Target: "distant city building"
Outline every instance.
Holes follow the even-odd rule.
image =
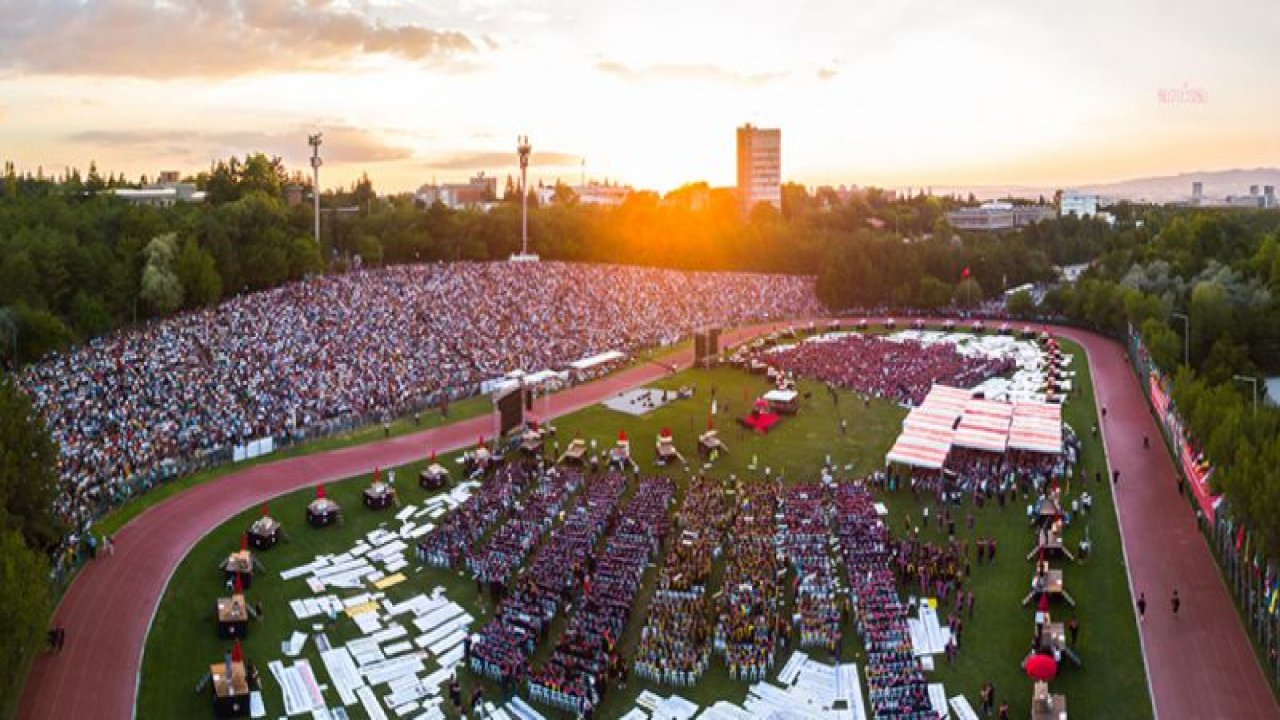
[[[285,186],[284,191],[285,200],[288,207],[294,207],[301,204],[304,196],[304,186],[297,183],[290,183]]]
[[[632,192],[632,188],[628,186],[621,186],[617,184],[601,183],[592,181],[584,185],[576,186],[572,188],[576,195],[580,204],[594,205],[617,206],[621,205]]]
[[[1270,185],[1260,187],[1256,185],[1249,186],[1247,195],[1236,195],[1230,194],[1220,198],[1208,198],[1204,196],[1202,183],[1198,181],[1192,183],[1192,192],[1190,200],[1186,202],[1171,203],[1175,205],[1189,205],[1194,207],[1217,208],[1253,208],[1266,209],[1278,207],[1274,186]]]
[[[197,190],[196,184],[180,182],[180,174],[176,171],[163,171],[159,174],[157,183],[148,184],[139,189],[127,188],[120,188],[110,191],[118,197],[136,205],[145,205],[159,207],[169,207],[180,202],[204,202],[207,193]]]
[[[737,186],[742,210],[745,216],[759,203],[769,203],[780,210],[782,205],[781,184],[781,129],[763,129],[748,124],[737,129]]]
[[[633,191],[632,187],[604,182],[591,181],[584,185],[568,186],[576,198],[578,204],[587,205],[610,206],[620,206]],[[534,193],[539,205],[547,205],[552,203],[556,200],[557,185],[541,185],[536,188]]]
[[[427,184],[420,187],[415,196],[416,202],[428,207],[438,202],[452,209],[475,208],[483,208],[496,201],[497,191],[497,179],[481,172],[466,183]]]
[[[1037,205],[1016,205],[1006,202],[987,202],[976,208],[966,208],[946,213],[947,222],[956,230],[985,231],[1009,229],[1033,224],[1053,217],[1055,213],[1053,207]]]
[[[1082,218],[1096,215],[1098,211],[1099,197],[1095,194],[1082,193],[1072,190],[1064,191],[1060,201],[1059,216],[1065,216],[1073,214]]]

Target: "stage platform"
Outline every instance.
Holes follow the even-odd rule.
[[[775,413],[753,413],[738,420],[746,428],[756,432],[767,433],[780,421],[781,417]]]
[[[678,393],[673,390],[665,391],[660,389],[646,388],[641,388],[616,395],[602,402],[605,406],[613,410],[635,416],[642,416],[652,411],[678,399]],[[667,398],[664,402],[664,391]]]

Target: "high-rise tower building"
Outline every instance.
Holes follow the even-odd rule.
[[[743,214],[748,216],[757,203],[768,203],[781,210],[781,129],[763,129],[747,124],[737,129],[737,186]]]

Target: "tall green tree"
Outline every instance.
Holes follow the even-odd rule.
[[[176,252],[176,236],[170,233],[155,237],[147,244],[145,251],[147,258],[141,281],[140,297],[159,313],[166,314],[172,312],[182,304],[183,288],[174,267]]]
[[[962,307],[971,307],[981,303],[984,299],[983,291],[982,287],[976,279],[969,276],[956,285],[954,296],[955,302]]]
[[[1183,339],[1166,323],[1155,318],[1147,318],[1140,327],[1140,334],[1151,358],[1157,366],[1166,372],[1171,372],[1183,363]]]
[[[1216,282],[1201,282],[1196,284],[1191,293],[1190,303],[1191,331],[1191,350],[1193,358],[1202,359],[1206,357],[1213,346],[1216,338],[1223,333],[1232,333],[1236,331],[1235,320],[1231,302],[1223,286]]]
[[[17,530],[0,526],[0,596],[5,599],[0,605],[0,698],[12,699],[19,695],[29,662],[44,645],[46,627],[53,608],[50,585],[48,580],[49,566],[46,556],[26,544]]]
[[[52,509],[56,486],[54,470],[57,457],[56,448],[26,395],[19,391],[7,377],[0,377],[0,526],[16,530],[27,545],[34,548],[43,548],[52,544],[60,534],[60,529],[54,519]]]
[[[1030,293],[1024,290],[1013,294],[1006,302],[1006,308],[1009,313],[1016,317],[1029,317],[1035,312],[1035,303]]]
[[[186,305],[190,307],[199,307],[213,303],[221,298],[222,288],[222,281],[217,271],[214,258],[208,251],[204,250],[194,238],[188,238],[184,243],[176,261],[176,275],[183,292]]]
[[[45,552],[58,538],[61,530],[52,516],[55,481],[56,449],[27,397],[19,391],[6,376],[0,376],[0,598],[5,598],[0,604],[0,698],[16,697],[30,658],[43,646],[44,632],[52,610],[48,560]]]

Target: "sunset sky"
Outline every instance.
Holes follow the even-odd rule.
[[[258,150],[281,155],[292,168],[306,169],[306,132],[325,131],[323,186],[346,184],[365,170],[381,192],[412,189],[429,180],[459,180],[480,169],[502,177],[513,171],[515,136],[531,136],[533,179],[577,181],[583,157],[588,175],[666,191],[686,181],[734,182],[734,128],[745,121],[783,129],[783,177],[804,184],[947,185],[1066,185],[1186,171],[1280,165],[1280,75],[1277,71],[1275,3],[1245,0],[1224,11],[1211,3],[1184,1],[1073,2],[898,0],[759,2],[742,0],[554,1],[243,0],[0,0],[0,155],[26,169],[52,171],[96,160],[103,172],[199,171],[213,159]]]

